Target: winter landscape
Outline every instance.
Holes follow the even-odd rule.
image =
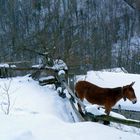
[[[0,0],[0,123],[0,140],[140,140],[140,50],[140,0]],[[119,100],[114,106],[109,116],[105,116],[105,108],[90,104],[85,99],[82,103],[77,97],[74,90],[75,83],[81,80],[85,80],[103,88],[109,88],[122,87],[131,84],[131,91],[133,92],[132,85],[137,98],[133,98],[133,103],[127,99],[126,102],[123,92],[123,88],[119,88],[119,94],[123,99]],[[104,125],[102,120],[97,121],[97,118],[89,119],[85,118],[87,112],[94,114],[94,118],[98,115],[108,118],[118,118],[120,122],[110,120],[110,124]],[[77,102],[80,102],[86,109],[82,118],[78,110]],[[124,121],[128,123],[121,123],[120,120]],[[111,91],[107,89],[107,94]],[[116,99],[113,95],[111,99]]]
[[[28,76],[19,77],[4,79],[0,79],[1,106],[0,111],[0,118],[1,122],[0,129],[0,139],[3,140],[57,140],[86,140],[84,139],[91,140],[93,139],[96,140],[108,139],[113,140],[140,140],[140,129],[138,128],[112,123],[108,126],[99,123],[89,122],[74,122],[70,113],[71,109],[66,102],[68,102],[67,98],[63,99],[64,98],[59,97],[57,92],[53,86],[39,86],[38,82],[33,80]],[[121,100],[118,104],[121,104],[123,107],[136,110],[140,110],[139,105],[140,107],[140,95],[139,93],[140,75],[124,73],[120,72],[109,72],[93,71],[89,71],[86,76],[86,80],[94,83],[101,86],[106,87],[112,87],[125,85],[135,81],[134,89],[138,99],[138,102],[134,105],[129,101],[125,102]],[[9,115],[6,114],[7,106],[7,99],[4,97],[7,91],[10,97],[10,104]],[[78,76],[76,79],[81,80],[85,79],[85,76]]]

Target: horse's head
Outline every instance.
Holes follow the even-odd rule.
[[[130,102],[131,100],[134,105],[137,101],[137,99],[135,93],[135,92],[132,86],[133,86],[135,82],[133,82],[129,85],[127,85],[123,87],[123,98],[125,102],[127,98],[128,100],[129,98]]]

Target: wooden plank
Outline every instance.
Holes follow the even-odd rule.
[[[76,96],[65,82],[62,82],[62,83],[64,86],[68,91],[73,98],[74,96],[74,98],[81,106],[84,110],[85,112],[85,107],[86,107],[81,100],[77,97]]]
[[[65,87],[69,93],[81,106],[84,110],[85,112],[85,106],[81,100],[77,97],[76,96],[70,88],[67,83],[65,78],[65,74],[60,74],[62,75],[56,75],[56,77],[63,87]]]
[[[49,70],[54,72],[55,71],[51,68],[47,67],[40,67],[42,68],[36,67],[12,67],[14,68],[10,67],[11,70],[17,70],[22,71],[26,70],[24,71],[31,70]]]
[[[69,100],[70,103],[72,108],[77,116],[79,120],[79,121],[84,122],[85,120],[81,115],[77,109],[76,108],[72,100]]]
[[[85,106],[80,99],[76,97],[76,96],[73,92],[69,87],[66,82],[65,76],[64,72],[63,74],[59,75],[56,76],[57,80],[61,83],[61,85],[63,88],[67,89],[67,90],[72,97],[73,97],[81,106],[85,111]],[[71,106],[73,110],[77,116],[80,121],[85,121],[85,119],[84,119],[76,108],[72,100],[70,99],[69,99]]]
[[[122,115],[129,119],[138,120],[140,121],[140,111],[131,110],[123,109],[116,109],[114,108],[111,110]]]
[[[116,117],[104,115],[97,116],[88,112],[86,113],[84,118],[87,120],[91,119],[89,120],[92,121],[96,121],[94,120],[99,121],[109,121],[117,123],[120,123],[125,125],[132,126],[139,128],[140,128],[140,121],[133,120],[127,119],[116,118]]]
[[[31,61],[12,61],[14,62],[11,61],[9,62],[1,62],[1,64],[10,64],[11,65],[16,64],[27,63],[31,63]]]

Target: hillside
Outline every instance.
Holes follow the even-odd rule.
[[[125,67],[129,72],[140,73],[139,57],[140,51],[140,45],[139,41],[140,35],[140,21],[139,14],[140,16],[139,7],[139,0],[73,0],[71,1],[65,0],[9,0],[1,0],[0,3],[0,63],[4,63],[9,62],[14,64],[18,62],[23,62],[22,67],[33,65],[41,62],[47,57],[42,55],[45,54],[52,58],[57,59],[61,57],[74,72],[75,73],[82,73],[92,69],[97,70],[116,67]],[[136,51],[132,50],[131,46],[135,47]],[[134,38],[135,42],[132,41]]]

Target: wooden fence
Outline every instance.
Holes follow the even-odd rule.
[[[131,126],[134,126],[140,128],[140,122],[138,121],[131,120],[125,119],[116,118],[111,116],[101,115],[102,116],[97,116],[86,111],[85,107],[86,107],[80,99],[76,97],[76,96],[73,89],[74,89],[74,81],[75,83],[74,75],[71,74],[69,77],[69,83],[68,80],[68,74],[66,70],[60,69],[62,70],[57,70],[50,68],[33,68],[35,67],[27,68],[19,68],[15,67],[13,68],[10,69],[17,71],[15,70],[31,70],[35,72],[30,75],[33,77],[33,78],[39,80],[39,78],[38,77],[41,71],[44,70],[53,75],[54,77],[54,79],[51,79],[51,82],[47,80],[42,81],[41,84],[42,86],[48,84],[52,84],[52,83],[56,85],[57,86],[61,86],[63,90],[62,89],[62,94],[58,94],[63,98],[67,98],[67,96],[65,96],[64,89],[66,89],[71,97],[72,98],[68,98],[69,104],[71,107],[74,113],[72,116],[76,115],[80,122],[81,121],[99,121],[108,122],[103,124],[108,124],[109,121],[123,124]],[[77,109],[77,105],[75,104],[78,102],[80,104],[85,113],[84,115],[81,115]]]

